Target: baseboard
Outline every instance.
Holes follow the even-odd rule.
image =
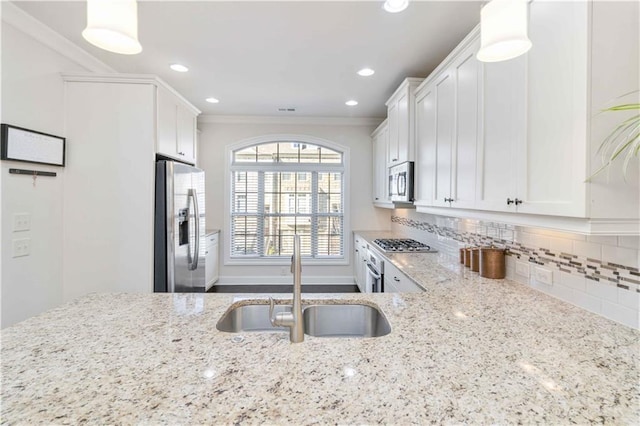
[[[292,275],[286,275],[284,276],[273,276],[269,277],[261,276],[221,276],[219,280],[215,283],[216,286],[229,285],[283,285],[292,284]],[[302,276],[302,285],[355,285],[354,276]]]

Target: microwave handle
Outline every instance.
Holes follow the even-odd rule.
[[[397,191],[398,195],[402,196],[406,195],[406,173],[401,173],[398,175],[397,184]]]

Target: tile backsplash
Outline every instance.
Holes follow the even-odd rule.
[[[396,210],[392,216],[392,230],[409,235],[458,258],[460,246],[495,246],[507,249],[506,265],[508,278],[529,286],[578,306],[634,328],[640,328],[640,238],[635,236],[589,236],[475,220],[430,215],[408,210]],[[538,281],[536,272],[552,271],[552,285]]]

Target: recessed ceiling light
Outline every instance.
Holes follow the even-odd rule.
[[[349,100],[344,103],[348,106],[354,106],[358,105],[358,102],[354,100]]]
[[[171,64],[170,67],[173,70],[179,72],[186,72],[189,70],[188,67],[185,66],[180,64],[174,63],[176,64]]]
[[[212,103],[216,104],[214,103],[219,103],[219,100],[215,98],[211,97],[207,98],[206,97],[206,102]]]
[[[373,75],[376,72],[372,69],[368,68],[363,68],[357,72],[358,75],[366,77]]]
[[[386,0],[383,6],[383,7],[387,12],[394,13],[400,12],[407,8],[410,1],[406,0]]]

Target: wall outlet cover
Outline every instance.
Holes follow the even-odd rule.
[[[14,258],[17,257],[30,256],[30,239],[17,239],[12,241],[12,253]]]
[[[537,281],[544,284],[551,285],[553,284],[553,272],[552,270],[541,267],[536,267],[535,270],[535,277],[536,281]]]
[[[25,231],[30,230],[31,215],[27,213],[20,214],[13,214],[13,232],[21,231]]]
[[[523,276],[527,278],[530,276],[530,268],[529,264],[524,262],[516,261],[515,266],[515,273],[518,275]]]

